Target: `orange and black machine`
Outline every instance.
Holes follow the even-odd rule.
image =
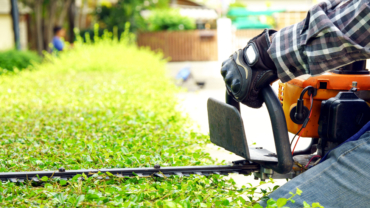
[[[302,76],[285,83],[279,83],[278,95],[276,95],[270,86],[263,89],[262,94],[269,113],[275,142],[276,153],[260,148],[249,147],[245,133],[242,119],[240,113],[240,104],[226,94],[226,104],[211,98],[208,101],[208,113],[211,142],[232,152],[250,161],[261,165],[261,170],[255,173],[255,178],[265,179],[270,177],[275,178],[292,178],[318,163],[324,155],[345,141],[361,129],[370,119],[370,109],[368,101],[370,101],[370,75],[366,67],[366,61],[358,61],[341,68],[316,76]],[[305,150],[295,151],[295,147],[300,138],[311,138],[310,144]],[[288,132],[295,134],[291,142],[289,138]]]

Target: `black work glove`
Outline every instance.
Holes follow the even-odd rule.
[[[269,84],[278,79],[275,65],[269,56],[267,51],[270,46],[270,41],[269,36],[277,31],[267,29],[259,35],[249,41],[246,47],[237,51],[226,60],[222,65],[221,73],[224,79],[228,93],[233,96],[235,100],[253,108],[260,108],[264,102],[260,90]]]

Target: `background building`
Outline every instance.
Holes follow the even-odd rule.
[[[0,50],[4,50],[11,49],[15,47],[14,33],[13,26],[13,22],[11,14],[11,5],[10,0],[0,0]],[[27,49],[28,45],[28,21],[27,23],[28,18],[28,14],[30,11],[30,9],[21,4],[18,5],[20,15],[19,19],[20,35],[20,41],[21,49]]]

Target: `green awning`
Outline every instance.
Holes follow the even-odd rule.
[[[238,29],[257,29],[272,28],[271,25],[263,23],[261,23],[258,19],[254,18],[251,18],[245,17],[243,18],[238,18],[233,21],[233,25]]]
[[[271,16],[275,13],[283,12],[286,10],[274,10],[254,11],[250,11],[244,8],[231,8],[227,14],[228,17],[232,19],[233,25],[238,29],[257,29],[272,28],[272,26],[268,24],[260,22],[258,16]]]
[[[233,8],[229,10],[227,14],[228,16],[241,17],[249,16],[254,15],[266,15],[270,16],[275,13],[283,12],[286,11],[282,9],[278,10],[273,10],[255,11],[250,11],[244,8]]]

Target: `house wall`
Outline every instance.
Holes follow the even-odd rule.
[[[11,14],[11,1],[9,0],[0,0],[0,51],[2,50],[6,50],[11,49],[15,47],[14,36],[13,26],[13,22]],[[29,8],[25,7],[20,7],[18,6],[20,9],[19,23],[20,35],[20,41],[21,49],[23,49],[24,50],[28,48],[27,36],[28,32],[26,13],[29,12]]]
[[[13,48],[15,46],[14,43],[14,36],[12,23],[12,19],[10,14],[0,14],[0,50],[5,50]]]
[[[10,0],[0,0],[0,14],[9,14],[11,9],[11,4]]]
[[[10,13],[11,7],[10,0],[0,0],[0,50],[5,50],[14,47],[14,36],[12,23],[12,19]]]
[[[150,32],[146,32],[138,34],[137,41],[139,46],[150,47],[150,49],[154,51],[158,51],[162,52],[165,58],[170,58],[170,61],[218,61],[217,31],[213,30],[193,30],[191,31],[170,31]]]

